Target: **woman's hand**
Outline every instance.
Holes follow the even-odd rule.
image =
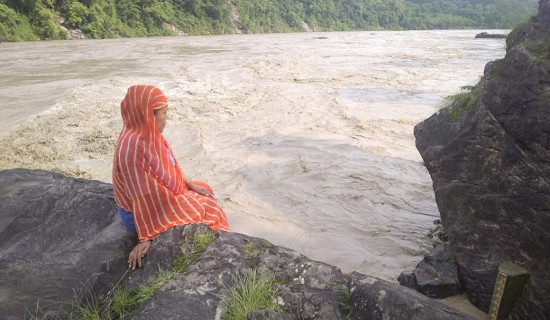
[[[189,189],[195,192],[204,196],[206,196],[214,198],[212,194],[209,192],[207,188],[200,186],[191,181],[188,185],[187,185]]]
[[[146,240],[137,244],[131,252],[129,256],[129,261],[128,259],[129,267],[130,269],[135,270],[136,266],[138,267],[138,268],[142,266],[142,261],[141,261],[146,255],[152,243],[150,240]]]

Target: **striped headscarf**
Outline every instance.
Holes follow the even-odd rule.
[[[223,210],[214,198],[203,196],[187,188],[182,171],[175,157],[171,159],[172,151],[157,125],[153,111],[167,107],[167,99],[159,88],[149,85],[137,85],[129,88],[125,97],[121,103],[121,111],[123,122],[123,127],[116,146],[113,165],[113,188],[116,203],[122,208],[133,213],[139,240],[151,239],[160,233],[174,226],[195,223],[205,223],[215,230],[229,230],[227,219]],[[211,188],[203,182],[194,181],[210,190],[213,195]]]

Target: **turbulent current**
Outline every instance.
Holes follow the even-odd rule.
[[[413,126],[445,106],[445,97],[459,92],[461,86],[477,84],[487,62],[505,57],[504,39],[475,39],[476,30],[452,31],[355,32],[246,35],[9,43],[0,43],[0,93],[3,114],[0,118],[0,169],[19,167],[38,168],[109,182],[114,144],[121,128],[120,103],[128,87],[135,84],[154,84],[163,89],[169,100],[169,121],[164,133],[186,173],[211,185],[228,216],[232,231],[264,238],[275,244],[292,248],[314,259],[338,266],[345,272],[356,271],[395,282],[400,272],[414,267],[431,247],[431,240],[425,236],[439,215],[429,175],[415,146]]]

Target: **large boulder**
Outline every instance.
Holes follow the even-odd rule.
[[[508,48],[504,59],[488,63],[481,82],[450,106],[440,111],[415,127],[416,145],[433,180],[433,186],[443,225],[448,235],[463,287],[471,302],[486,313],[490,305],[499,265],[509,260],[527,269],[530,275],[530,282],[509,319],[548,319],[550,312],[550,166],[550,0],[541,0],[537,17],[511,32],[507,39]]]
[[[73,307],[73,301],[83,301],[92,296],[99,298],[108,292],[104,289],[110,287],[121,278],[127,267],[127,254],[137,240],[121,225],[113,199],[112,186],[101,182],[66,177],[60,174],[43,171],[15,170],[1,171],[0,177],[0,319],[22,319],[26,313],[27,317],[38,312],[43,315],[55,314]]]
[[[266,240],[235,233],[221,231],[215,233],[203,224],[174,227],[156,237],[141,268],[130,272],[127,265],[128,253],[137,241],[136,237],[126,231],[120,222],[113,199],[111,185],[96,181],[71,178],[51,172],[17,169],[0,171],[0,269],[0,319],[75,317],[71,311],[88,302],[99,304],[105,319],[114,311],[113,293],[122,288],[131,293],[146,288],[153,288],[149,295],[135,308],[126,311],[124,318],[141,319],[217,319],[224,310],[222,301],[227,292],[238,284],[238,277],[256,272],[260,275],[272,275],[276,281],[274,287],[276,300],[282,311],[256,310],[248,314],[249,319],[276,320],[299,319],[370,319],[420,319],[471,319],[470,317],[408,288],[356,273],[344,274],[339,268],[312,260],[288,248],[272,245]],[[196,240],[206,233],[211,233],[211,241],[205,245]]]

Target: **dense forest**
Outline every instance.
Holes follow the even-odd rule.
[[[211,34],[297,32],[308,30],[322,31],[373,30],[470,29],[510,29],[537,13],[538,0],[0,0],[0,41],[21,41],[43,39],[68,39],[68,30],[81,30],[87,38],[163,36],[180,34],[199,35]]]

